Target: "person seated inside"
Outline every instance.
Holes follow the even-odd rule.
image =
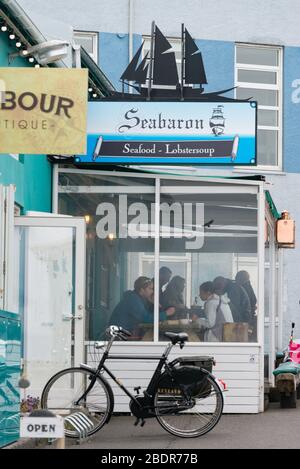
[[[125,292],[123,297],[114,310],[109,321],[109,325],[114,325],[122,327],[132,333],[131,340],[140,340],[143,334],[141,324],[153,324],[153,310],[151,313],[150,304],[153,304],[154,290],[154,286],[153,281],[149,278],[141,275],[134,283],[134,290]],[[176,308],[167,308],[166,311],[160,312],[160,316],[163,320],[174,314]]]
[[[240,322],[249,323],[251,320],[251,307],[249,298],[246,290],[235,282],[229,279],[220,276],[215,278],[213,282],[214,288],[214,292],[219,295],[223,295],[226,293],[230,301],[230,307],[232,314],[234,322]]]
[[[185,287],[185,279],[180,276],[174,276],[168,284],[165,290],[161,296],[161,306],[164,311],[171,307],[175,307],[175,313],[171,319],[177,319],[186,318],[187,312],[183,294]]]
[[[237,285],[241,286],[247,293],[250,301],[251,313],[251,317],[249,323],[251,332],[251,336],[254,341],[256,339],[257,331],[257,298],[254,291],[250,280],[250,276],[248,272],[244,270],[240,270],[242,271],[237,272],[235,279]]]
[[[166,287],[170,281],[172,274],[172,270],[165,266],[162,266],[159,270],[159,300],[160,304],[162,303],[162,299],[163,293]]]
[[[222,341],[223,337],[223,323],[233,322],[232,314],[229,305],[229,298],[225,295],[218,296],[215,292],[213,282],[208,281],[200,285],[199,291],[199,295],[202,301],[204,301],[204,308],[205,318],[197,318],[196,321],[200,328],[204,330],[204,341],[213,342]]]

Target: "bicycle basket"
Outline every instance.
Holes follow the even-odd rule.
[[[97,342],[91,342],[87,344],[87,350],[86,348],[87,354],[87,363],[95,365],[98,365],[99,361],[100,361],[104,351],[105,343],[103,342],[99,342],[95,341]]]
[[[211,386],[207,379],[207,374],[198,367],[189,365],[185,365],[183,366],[174,367],[170,374],[167,370],[162,374],[158,384],[158,393],[165,395],[169,395],[179,396],[184,393],[190,397],[194,397],[204,398],[208,397],[211,391]]]

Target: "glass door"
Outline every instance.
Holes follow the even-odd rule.
[[[30,383],[30,388],[25,392],[28,396],[39,397],[44,386],[49,378],[61,369],[80,364],[84,359],[85,303],[84,293],[85,273],[85,220],[80,218],[52,216],[47,217],[15,217],[15,252],[14,299],[17,307],[21,314],[24,327],[23,334],[24,352],[24,372]]]

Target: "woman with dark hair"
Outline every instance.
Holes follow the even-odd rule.
[[[184,300],[184,296],[183,294],[185,287],[185,279],[180,276],[174,276],[169,283],[166,288],[166,290],[162,293],[161,300],[161,306],[165,311],[170,307],[175,307],[175,313],[172,319],[178,319],[183,316],[185,316],[186,308]]]

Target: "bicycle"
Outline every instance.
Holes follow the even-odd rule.
[[[97,347],[104,350],[96,369],[86,364],[63,370],[52,376],[43,389],[41,400],[41,407],[64,416],[65,428],[65,436],[77,439],[81,428],[85,428],[85,436],[91,436],[108,423],[112,415],[114,407],[114,396],[111,386],[103,375],[104,371],[121,388],[130,399],[130,411],[136,418],[135,426],[140,423],[143,427],[147,418],[156,418],[160,425],[168,432],[176,436],[186,438],[199,437],[212,430],[221,418],[224,403],[223,398],[225,384],[216,379],[209,370],[202,367],[203,361],[207,362],[212,369],[213,357],[179,357],[168,363],[168,356],[173,346],[177,344],[183,348],[188,338],[187,333],[165,333],[166,337],[170,340],[161,356],[154,355],[142,356],[110,355],[110,350],[115,339],[127,340],[132,334],[121,327],[110,326],[108,330],[110,338],[105,349],[103,344]],[[105,364],[106,360],[112,359],[122,360],[127,359],[158,360],[158,364],[143,395],[139,394],[140,386],[134,388],[136,395],[132,394],[114,375]]]

